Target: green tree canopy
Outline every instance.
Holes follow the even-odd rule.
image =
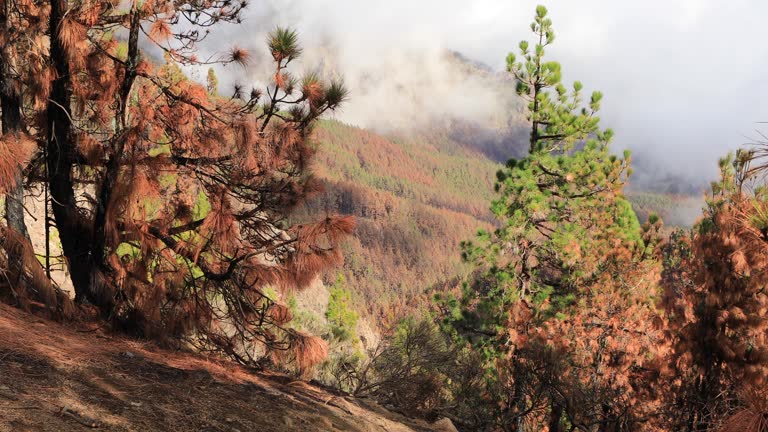
[[[500,226],[493,232],[480,231],[475,241],[463,242],[463,257],[479,269],[465,287],[460,309],[452,311],[455,327],[486,356],[489,381],[500,407],[499,420],[507,425],[522,422],[524,417],[548,412],[550,430],[560,430],[561,421],[588,421],[585,416],[616,422],[630,410],[610,414],[600,407],[604,402],[627,392],[628,385],[611,382],[606,371],[613,367],[615,376],[624,376],[619,370],[633,362],[608,365],[604,356],[585,344],[599,335],[589,333],[620,317],[628,322],[649,322],[654,310],[648,292],[655,287],[653,261],[642,262],[647,255],[641,227],[622,191],[629,172],[630,152],[619,157],[609,152],[613,131],[600,128],[598,113],[602,99],[601,92],[593,92],[586,104],[582,97],[583,85],[575,81],[569,91],[563,83],[561,65],[544,57],[556,37],[545,7],[538,6],[531,27],[536,41],[519,43],[519,56],[511,54],[507,57],[508,69],[516,80],[517,93],[528,102],[528,118],[531,126],[529,154],[521,160],[511,160],[497,174],[498,197],[491,204]],[[644,346],[620,334],[608,338],[604,350],[618,353]],[[637,325],[637,341],[649,341],[653,332]],[[630,279],[637,286],[629,292]],[[581,398],[578,406],[572,398]]]
[[[520,63],[514,53],[507,56],[508,68],[516,79],[518,94],[529,101],[528,114],[531,126],[529,155],[521,160],[510,160],[505,168],[497,173],[498,198],[492,202],[492,210],[502,225],[494,232],[480,232],[476,242],[463,243],[464,257],[487,269],[487,274],[493,282],[483,297],[500,307],[520,299],[540,303],[551,300],[556,311],[574,301],[578,285],[595,277],[603,266],[608,250],[616,246],[617,241],[632,249],[642,247],[640,224],[621,192],[629,170],[629,151],[621,157],[610,154],[609,145],[614,133],[609,129],[601,131],[597,115],[603,95],[595,91],[585,106],[582,100],[582,84],[576,81],[568,92],[561,80],[561,67],[557,62],[545,60],[545,48],[554,42],[555,36],[545,7],[539,5],[531,27],[537,40],[533,49],[527,41],[520,42]]]

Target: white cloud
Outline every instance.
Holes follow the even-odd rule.
[[[603,110],[603,122],[617,131],[617,147],[630,147],[638,153],[652,154],[660,166],[685,173],[713,175],[716,157],[746,141],[744,136],[758,126],[755,122],[768,120],[765,70],[768,63],[768,26],[763,25],[768,13],[768,2],[756,0],[651,0],[640,1],[596,0],[555,0],[546,2],[559,37],[550,54],[563,64],[566,80],[579,79],[589,88],[602,90],[606,95]],[[307,50],[306,64],[332,59],[349,81],[353,98],[341,116],[362,125],[383,124],[398,127],[414,119],[429,122],[430,115],[446,113],[485,117],[499,102],[494,95],[457,75],[441,61],[440,52],[451,48],[501,70],[507,52],[515,48],[520,39],[529,38],[529,25],[537,1],[481,0],[272,0],[256,2],[237,31],[227,31],[214,39],[218,45],[237,40],[248,47],[263,47],[264,33],[276,24],[296,27]],[[251,77],[263,76],[254,66]]]

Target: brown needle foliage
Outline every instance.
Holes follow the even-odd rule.
[[[198,58],[198,46],[218,23],[239,22],[244,1],[136,1],[117,11],[111,2],[52,0],[49,4],[12,0],[22,22],[29,23],[25,40],[34,41],[27,66],[17,68],[17,82],[25,101],[26,135],[4,135],[0,143],[8,149],[0,166],[4,191],[19,170],[8,161],[32,161],[25,171],[31,183],[43,183],[50,193],[50,206],[75,293],[75,302],[92,304],[118,328],[149,337],[186,340],[202,349],[223,352],[243,362],[252,362],[277,350],[290,351],[302,368],[320,360],[326,350],[319,340],[290,330],[278,299],[269,297],[267,288],[300,289],[324,269],[340,263],[339,242],[355,228],[349,218],[328,217],[312,225],[291,226],[286,219],[292,209],[319,188],[309,172],[315,149],[309,138],[315,121],[327,111],[336,109],[347,96],[341,82],[326,82],[313,75],[308,85],[296,86],[287,69],[301,51],[295,31],[277,28],[269,38],[276,79],[264,91],[252,90],[248,98],[221,98],[184,76],[179,66],[236,63],[246,66],[249,53],[239,48],[203,59]],[[165,65],[149,62],[142,50],[150,46],[165,53]],[[0,30],[2,38],[11,38],[10,32]]]
[[[668,249],[665,259],[665,299],[675,340],[674,368],[677,376],[668,392],[672,399],[670,421],[676,430],[702,431],[719,426],[730,412],[738,411],[722,424],[723,430],[764,430],[744,426],[755,420],[760,424],[760,393],[755,390],[765,388],[768,371],[768,294],[764,291],[768,280],[768,246],[765,187],[749,166],[753,158],[753,153],[740,151],[736,158],[728,157],[720,160],[721,178],[713,186],[703,217],[694,229],[691,237],[678,236]]]

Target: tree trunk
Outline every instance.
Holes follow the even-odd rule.
[[[516,373],[515,380],[513,386],[513,393],[510,408],[515,415],[515,418],[512,430],[516,432],[524,432],[524,417],[523,415],[526,411],[526,396],[520,366],[519,368],[517,359],[513,359],[513,369]]]
[[[2,135],[13,134],[21,132],[21,104],[20,97],[14,86],[11,73],[11,58],[7,44],[0,48],[0,108],[2,112],[0,119],[2,123]],[[23,167],[19,167],[19,172],[17,172],[5,196],[5,216],[8,227],[23,235],[29,241],[29,235],[24,221],[23,192],[22,176],[20,172]],[[7,276],[11,284],[21,284],[24,277],[22,256],[12,249],[7,250],[10,269]],[[7,0],[0,11],[0,31],[8,31],[9,26],[8,17],[11,5]],[[11,43],[6,38],[5,44]]]
[[[139,32],[141,28],[139,11],[136,3],[132,5],[128,42],[127,69],[119,93],[119,104],[116,133],[111,143],[112,149],[100,187],[95,211],[93,227],[92,258],[95,265],[91,268],[92,272],[107,270],[105,253],[108,247],[107,240],[106,225],[109,208],[120,171],[120,163],[125,147],[125,134],[128,129],[127,123],[128,109],[133,84],[137,76],[136,68],[139,62]]]
[[[21,99],[12,81],[11,70],[11,64],[12,59],[6,45],[0,48],[0,107],[2,111],[2,134],[22,132]],[[29,240],[29,235],[24,219],[24,211],[23,202],[24,192],[21,174],[17,174],[14,180],[14,184],[7,193],[5,201],[5,216],[9,227],[20,233]],[[7,0],[4,4],[4,10],[0,11],[0,29],[7,32],[8,26],[8,15],[11,4]]]
[[[11,187],[6,195],[5,202],[5,216],[9,227],[20,233],[28,240],[30,239],[29,234],[24,219],[24,208],[23,204],[24,192],[21,173],[17,173],[14,179],[15,184]],[[0,99],[2,107],[2,129],[3,135],[10,133],[16,133],[20,131],[20,106],[17,96],[6,93],[7,88],[5,80],[5,76],[3,73],[2,84],[3,90]]]
[[[73,156],[75,152],[75,146],[71,132],[70,104],[71,100],[71,80],[67,55],[56,30],[60,28],[63,16],[67,9],[67,0],[51,0],[50,25],[51,33],[50,52],[52,64],[56,70],[56,77],[53,81],[47,111],[47,149],[46,161],[53,216],[58,230],[63,252],[66,258],[75,293],[76,302],[88,301],[102,308],[111,300],[106,296],[96,295],[91,288],[90,269],[91,265],[90,250],[91,234],[86,222],[79,212],[75,200],[74,184],[72,178]]]

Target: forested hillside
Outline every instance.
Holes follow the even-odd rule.
[[[346,244],[343,273],[349,289],[354,293],[358,310],[372,315],[375,325],[389,325],[408,311],[424,307],[425,295],[437,284],[455,285],[470,269],[458,254],[450,253],[479,229],[493,227],[494,221],[489,204],[495,193],[493,188],[496,172],[504,166],[490,157],[495,152],[507,151],[510,158],[520,154],[526,142],[523,123],[517,122],[506,128],[446,121],[428,130],[413,130],[385,135],[332,120],[322,120],[312,136],[319,148],[313,172],[324,184],[324,192],[310,200],[300,213],[313,214],[322,213],[352,215],[357,219],[357,235]],[[688,196],[635,189],[626,194],[640,220],[644,221],[653,213],[658,213],[669,227],[690,227],[699,216],[704,203],[703,196]],[[472,146],[465,141],[473,135],[480,140]],[[335,280],[335,274],[326,278],[329,283]]]
[[[694,195],[684,195],[668,193],[662,193],[635,189],[627,191],[627,196],[632,204],[633,209],[641,221],[646,221],[651,214],[655,213],[662,217],[667,226],[683,228],[691,227],[701,215],[701,211],[704,205],[704,194]]]
[[[398,318],[406,304],[416,309],[415,297],[421,295],[434,284],[451,280],[466,273],[468,267],[455,252],[459,243],[482,227],[488,227],[493,221],[487,204],[493,194],[493,175],[501,167],[478,153],[460,147],[445,134],[429,136],[415,134],[407,138],[388,138],[378,134],[334,121],[322,121],[313,136],[320,147],[314,173],[325,182],[325,192],[308,203],[306,209],[308,214],[337,213],[356,216],[357,222],[356,237],[346,243],[344,271],[348,286],[358,297],[358,306],[374,315],[382,325]]]
[[[324,184],[324,193],[310,200],[300,212],[307,215],[320,213],[352,215],[358,220],[357,235],[345,245],[345,262],[343,270],[349,289],[354,293],[358,310],[371,315],[376,326],[387,326],[411,310],[424,307],[425,295],[437,284],[456,285],[470,268],[452,251],[479,229],[492,227],[494,221],[489,204],[495,194],[493,187],[496,173],[508,159],[524,156],[528,139],[522,99],[515,92],[508,75],[495,73],[457,53],[445,53],[446,57],[467,78],[480,80],[496,90],[505,108],[495,116],[481,121],[447,117],[437,118],[431,126],[381,132],[363,129],[334,120],[321,120],[312,135],[319,149],[313,172]],[[702,194],[683,195],[658,191],[673,188],[692,189],[676,178],[659,179],[648,191],[649,182],[628,190],[627,195],[641,222],[657,212],[670,227],[690,227],[699,216],[704,203]],[[332,273],[325,278],[329,283],[336,279]]]
[[[717,160],[718,177],[695,198],[699,185],[680,172],[655,177],[647,159],[638,166],[621,137],[600,118],[612,99],[566,74],[573,62],[559,63],[555,26],[545,5],[536,6],[525,37],[505,56],[502,72],[435,45],[427,56],[391,52],[384,74],[336,61],[337,47],[324,39],[308,57],[296,29],[271,27],[256,56],[230,39],[229,25],[242,25],[249,3],[226,0],[131,1],[119,6],[103,0],[6,0],[0,7],[0,144],[0,430],[67,430],[77,427],[131,430],[242,431],[246,430],[564,432],[768,432],[768,135]],[[370,130],[338,120],[347,106],[371,120]],[[220,88],[217,71],[233,75],[243,71],[251,84]],[[411,109],[395,123],[369,118],[404,106]],[[228,46],[203,43],[221,29]],[[376,108],[349,104],[357,93]],[[590,53],[579,49],[579,62],[590,63]],[[457,103],[450,109],[432,109],[436,103]],[[372,93],[390,73],[398,76]],[[660,99],[681,97],[665,89]],[[358,79],[344,81],[345,68]],[[635,166],[644,174],[633,184]]]

